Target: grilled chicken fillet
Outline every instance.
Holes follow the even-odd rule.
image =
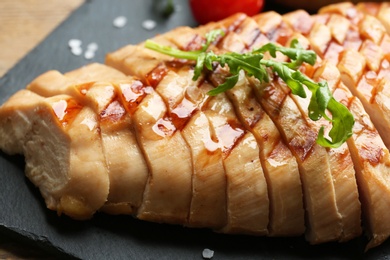
[[[107,55],[106,65],[94,63],[63,74],[53,70],[40,75],[23,90],[18,91],[0,107],[0,149],[9,154],[24,154],[26,162],[26,176],[39,188],[48,208],[76,219],[89,219],[98,211],[114,214],[127,214],[143,220],[195,227],[206,227],[224,233],[276,236],[296,236],[304,234],[311,244],[333,241],[345,242],[361,235],[364,229],[370,239],[367,249],[380,245],[390,235],[389,136],[390,58],[389,3],[363,3],[356,5],[341,3],[322,8],[318,14],[311,15],[301,10],[282,15],[269,11],[252,17],[238,13],[224,20],[195,28],[180,27],[152,39],[158,43],[183,50],[201,50],[207,32],[218,28],[226,32],[211,44],[210,49],[217,53],[235,52],[244,53],[271,42],[287,47],[296,38],[303,48],[314,50],[319,58],[314,65],[301,65],[300,71],[316,82],[326,80],[333,95],[350,110],[355,118],[352,138],[338,148],[325,148],[316,143],[318,130],[323,126],[327,133],[332,125],[327,120],[311,121],[308,115],[308,99],[296,98],[276,73],[269,73],[270,82],[262,82],[241,73],[236,87],[216,96],[209,96],[208,92],[224,82],[230,74],[228,67],[216,66],[193,82],[195,62],[180,60],[146,49],[143,43],[125,46]],[[283,55],[276,55],[275,60],[287,61]]]

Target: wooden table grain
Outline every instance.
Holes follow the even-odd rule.
[[[21,59],[38,44],[63,21],[68,17],[70,13],[80,6],[85,0],[0,0],[0,78],[4,75]],[[9,237],[0,237],[0,259],[48,259],[52,258],[50,254]]]
[[[22,0],[0,0],[0,78],[32,49],[38,44],[65,19],[66,19],[71,12],[82,4],[84,0]]]

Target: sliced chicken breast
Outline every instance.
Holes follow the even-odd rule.
[[[282,140],[278,130],[270,118],[263,110],[255,98],[253,91],[245,78],[242,78],[237,85],[227,93],[234,106],[239,118],[241,122],[244,122],[246,129],[252,132],[259,145],[261,162],[263,167],[268,189],[268,194],[270,206],[270,212],[268,229],[270,236],[290,236],[303,234],[305,229],[304,218],[304,211],[302,189],[298,166],[295,158]]]
[[[341,83],[334,92],[335,98],[347,106],[355,117],[355,122],[353,138],[348,139],[347,143],[350,150],[355,168],[360,198],[363,208],[363,213],[365,217],[366,227],[370,240],[366,248],[369,249],[380,244],[388,238],[390,234],[389,216],[388,214],[390,207],[390,197],[385,195],[390,193],[389,182],[390,161],[389,152],[364,109],[361,103],[356,97],[352,96],[349,90]]]
[[[98,131],[98,119],[92,109],[83,106],[70,96],[62,95],[46,98],[37,95],[27,90],[21,90],[0,107],[1,131],[0,146],[2,150],[12,153],[23,153],[26,161],[26,176],[39,188],[48,208],[54,210],[59,214],[63,213],[75,219],[89,219],[106,202],[109,190],[109,184],[108,171],[104,156],[100,135]],[[18,142],[9,143],[12,139]]]
[[[136,132],[137,140],[143,153],[150,171],[141,206],[138,211],[137,217],[144,220],[159,222],[182,224],[186,222],[189,212],[191,197],[191,183],[192,167],[190,151],[180,133],[176,129],[171,120],[166,115],[167,109],[163,100],[150,86],[147,91],[149,92],[137,107],[133,115]]]
[[[301,176],[307,220],[307,225],[306,238],[310,243],[315,244],[327,241],[338,240],[342,232],[341,217],[337,207],[334,185],[329,164],[329,159],[326,150],[315,143],[317,133],[310,126],[295,103],[282,88],[277,81],[267,84],[260,84],[256,81],[252,81],[252,86],[262,106],[278,128],[287,144],[297,160]]]

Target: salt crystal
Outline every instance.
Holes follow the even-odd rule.
[[[80,47],[82,45],[82,41],[78,39],[72,39],[68,41],[68,46],[71,48]]]
[[[116,17],[113,21],[113,25],[118,28],[121,28],[125,26],[127,22],[127,18],[124,16],[120,16]]]
[[[87,50],[84,54],[84,58],[87,59],[91,59],[95,56],[95,52],[90,50]]]
[[[87,50],[96,51],[98,48],[98,44],[94,42],[91,43],[87,45]]]
[[[152,30],[156,27],[157,23],[153,20],[145,20],[144,22],[143,20],[142,27],[147,30]]]
[[[214,254],[214,251],[207,248],[205,248],[202,253],[203,258],[205,259],[209,259],[213,258]]]
[[[71,49],[71,53],[76,56],[80,56],[82,53],[83,52],[81,47],[72,47]]]

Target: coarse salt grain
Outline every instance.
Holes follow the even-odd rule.
[[[153,20],[146,20],[142,22],[142,27],[147,30],[152,30],[156,27],[157,23]]]
[[[118,28],[122,28],[126,25],[127,21],[127,18],[124,16],[120,16],[116,17],[113,21],[113,25]]]
[[[71,48],[80,47],[82,45],[82,41],[78,39],[72,39],[68,41],[68,46]]]
[[[90,59],[94,58],[95,54],[95,52],[90,50],[87,50],[84,54],[84,58],[86,59]]]
[[[207,248],[205,248],[202,253],[202,257],[205,259],[209,259],[213,258],[214,254],[214,251]]]
[[[94,42],[91,43],[87,45],[87,50],[95,51],[98,50],[98,44]]]
[[[83,52],[81,47],[72,47],[71,49],[71,53],[76,56],[80,56],[82,53]]]

